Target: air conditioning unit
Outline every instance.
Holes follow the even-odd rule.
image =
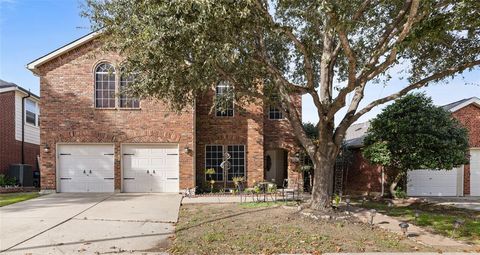
[[[8,170],[7,173],[7,177],[16,179],[18,185],[25,187],[32,187],[33,185],[33,170],[31,165],[23,164],[14,164],[10,165]]]

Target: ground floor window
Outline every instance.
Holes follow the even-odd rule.
[[[225,146],[221,145],[207,145],[205,148],[205,169],[209,169],[211,168],[215,170],[215,173],[210,175],[206,175],[206,180],[224,181],[224,170],[220,167],[221,163],[225,160],[225,154],[227,151],[230,156],[229,162],[231,166],[227,174],[227,181],[232,181],[234,177],[245,177],[245,145],[229,145]]]
[[[230,154],[231,158],[230,157],[231,168],[228,173],[228,181],[232,181],[234,177],[244,177],[245,175],[245,146],[243,145],[230,145],[228,146],[227,147],[227,152]]]
[[[223,170],[220,166],[223,160],[223,146],[221,145],[207,145],[205,149],[205,169],[209,169],[211,168],[215,170],[215,173],[213,174],[206,175],[206,179],[208,180],[223,181]]]

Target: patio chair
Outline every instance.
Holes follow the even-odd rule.
[[[290,196],[292,200],[295,200],[295,196],[297,193],[297,200],[299,195],[299,191],[298,182],[295,180],[291,180],[290,183],[288,179],[284,179],[283,186],[283,188],[278,191],[283,195],[284,201],[287,201]]]

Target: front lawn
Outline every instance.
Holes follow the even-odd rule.
[[[397,235],[377,228],[373,229],[368,225],[351,220],[347,221],[336,221],[316,220],[303,216],[294,209],[286,209],[274,203],[245,203],[243,204],[188,204],[181,207],[179,221],[176,227],[176,237],[170,252],[178,254],[235,254],[308,253],[318,254],[325,252],[369,252],[380,251],[384,252],[407,251],[430,251],[434,250]]]
[[[0,194],[0,207],[31,199],[40,196],[37,192],[23,192],[21,193],[12,193]]]
[[[429,203],[416,203],[406,206],[396,205],[390,208],[388,206],[386,202],[374,201],[368,201],[362,206],[369,209],[373,208],[381,213],[404,220],[416,225],[423,227],[431,232],[475,244],[480,244],[480,212],[448,206],[442,206]],[[463,220],[464,224],[458,229],[454,231],[453,223],[458,219]],[[419,215],[418,219],[415,222],[415,212],[418,211]]]

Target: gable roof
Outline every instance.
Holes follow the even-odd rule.
[[[454,112],[458,110],[471,104],[476,104],[479,108],[480,106],[480,98],[476,97],[470,97],[472,98],[467,98],[442,106],[444,109],[449,111]]]
[[[363,146],[363,141],[365,137],[367,131],[370,125],[369,121],[361,123],[355,124],[354,124],[347,129],[345,139],[345,146],[349,147],[350,148],[359,148]]]
[[[19,91],[25,94],[29,94],[36,99],[39,100],[40,98],[39,96],[33,93],[32,93],[24,88],[14,83],[5,81],[0,79],[0,93],[2,93],[12,91]]]
[[[89,42],[97,37],[101,34],[101,30],[99,30],[90,33],[82,37],[63,46],[43,56],[42,56],[27,64],[26,67],[35,74],[37,74],[38,69],[37,68],[41,65],[56,57],[68,52],[69,51],[79,47],[83,45],[88,42]]]
[[[363,147],[363,141],[370,125],[369,121],[361,123],[355,124],[349,127],[346,132],[345,139],[345,145],[350,148],[359,148]],[[480,98],[476,97],[472,97],[464,99],[442,106],[441,107],[451,112],[454,112],[458,110],[471,104],[474,104],[480,107]]]

